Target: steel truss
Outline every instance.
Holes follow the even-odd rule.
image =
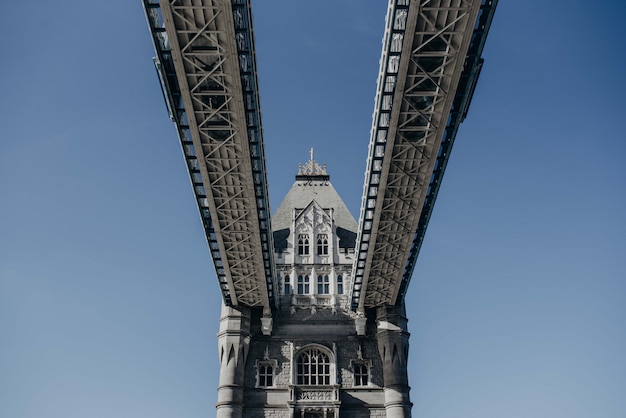
[[[272,236],[270,230],[269,205],[261,124],[250,3],[246,0],[171,0],[167,1],[143,0],[157,55],[155,61],[170,116],[176,125],[223,296],[227,304],[273,309],[276,304]]]
[[[480,56],[496,4],[496,0],[392,0],[388,11],[367,167],[357,240],[357,254],[353,270],[352,307],[357,310],[402,302],[409,282],[457,130],[467,111],[482,63]]]

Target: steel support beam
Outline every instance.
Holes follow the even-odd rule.
[[[268,311],[275,307],[275,281],[264,152],[263,145],[251,14],[249,0],[143,0],[157,55],[155,61],[170,116],[176,125],[222,292],[226,304],[262,307]]]
[[[391,0],[388,11],[376,100],[361,210],[355,263],[353,269],[352,308],[359,310],[371,307],[402,303],[417,257],[456,132],[467,111],[482,62],[480,56],[496,4],[496,0]]]

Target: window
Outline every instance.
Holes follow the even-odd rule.
[[[309,253],[309,238],[308,234],[299,234],[298,237],[298,254],[301,255],[308,255]]]
[[[363,362],[353,362],[354,376],[354,386],[367,386],[369,378],[369,371],[367,365]]]
[[[317,279],[317,293],[320,294],[329,294],[329,276],[327,275],[319,275]]]
[[[268,387],[273,386],[274,366],[273,362],[260,362],[258,365],[258,387]]]
[[[343,294],[343,279],[342,275],[338,275],[337,278],[337,294]]]
[[[297,279],[297,293],[300,294],[308,294],[310,293],[309,282],[309,276],[307,275],[299,275]]]
[[[317,254],[320,255],[328,255],[328,239],[327,234],[318,234],[317,239]]]
[[[291,294],[291,290],[290,275],[286,274],[285,274],[284,279],[284,294],[286,295]]]
[[[330,358],[328,354],[317,348],[308,348],[299,353],[296,360],[296,381],[298,385],[329,385],[331,373],[330,366]]]

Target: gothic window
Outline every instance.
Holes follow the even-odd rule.
[[[369,370],[367,364],[364,362],[353,362],[354,378],[354,386],[367,386],[369,379]]]
[[[286,274],[284,276],[284,294],[286,295],[291,294],[291,288],[290,275]]]
[[[319,275],[317,279],[317,293],[320,294],[329,294],[329,276],[327,275]]]
[[[298,254],[301,255],[308,255],[309,253],[309,238],[308,234],[299,234],[298,237]]]
[[[297,293],[300,294],[308,294],[310,293],[309,280],[309,276],[307,275],[299,275],[297,279]]]
[[[343,279],[342,275],[338,275],[337,278],[337,294],[343,294]]]
[[[330,358],[328,354],[318,348],[313,347],[304,350],[299,353],[296,360],[296,381],[298,385],[329,385],[330,383],[331,369]]]
[[[269,387],[273,386],[274,376],[274,363],[270,361],[266,361],[262,362],[259,362],[257,367],[258,387]]]
[[[317,254],[320,255],[328,255],[328,238],[327,234],[318,234],[317,239]]]

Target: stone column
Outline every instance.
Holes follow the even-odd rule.
[[[383,376],[386,414],[386,418],[410,418],[412,404],[409,397],[410,388],[408,384],[407,363],[409,344],[409,334],[407,330],[407,319],[404,311],[404,307],[386,306],[377,308],[377,340],[379,352],[383,363]]]
[[[229,307],[222,304],[222,308],[218,338],[218,346],[220,361],[220,369],[216,418],[242,418],[244,387],[244,377],[245,365],[250,343],[250,309],[245,307]]]

